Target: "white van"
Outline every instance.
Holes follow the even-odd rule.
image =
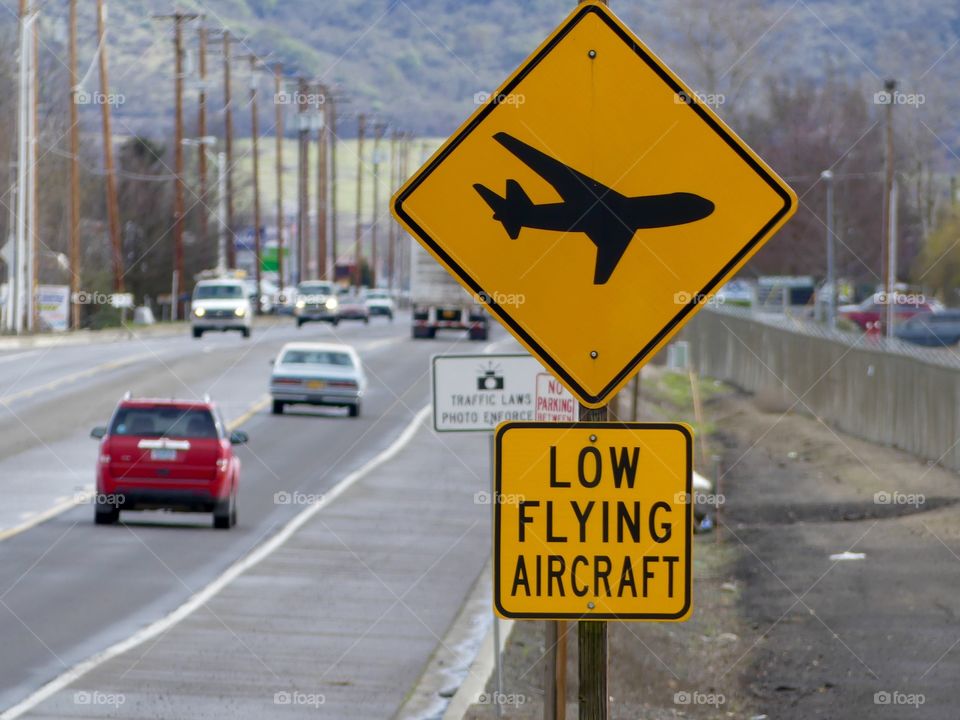
[[[191,322],[193,337],[199,339],[206,330],[239,330],[245,338],[250,336],[252,323],[253,307],[248,297],[244,283],[240,280],[228,279],[217,279],[198,281],[193,293],[191,312]]]

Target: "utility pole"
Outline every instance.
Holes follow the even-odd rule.
[[[18,85],[18,132],[16,202],[16,235],[13,257],[13,272],[10,295],[12,307],[13,329],[19,335],[25,328],[25,312],[29,309],[28,292],[29,285],[27,277],[29,256],[28,249],[28,167],[30,163],[29,138],[32,127],[30,120],[31,94],[30,84],[31,72],[29,66],[34,56],[30,50],[33,37],[31,27],[36,18],[35,14],[30,13],[25,0],[21,0],[19,11],[20,23]]]
[[[300,77],[297,84],[298,90],[297,102],[298,114],[298,208],[297,233],[298,251],[301,280],[310,278],[309,267],[309,197],[308,193],[309,163],[309,137],[310,133],[309,120],[307,113],[308,88],[306,78]]]
[[[373,166],[373,207],[371,231],[371,262],[370,285],[373,289],[377,286],[378,272],[378,245],[377,230],[379,214],[379,170],[381,162],[380,151],[380,144],[386,128],[386,123],[379,122],[374,125],[374,142],[372,162]]]
[[[114,284],[114,292],[121,293],[124,289],[124,276],[120,224],[112,143],[111,114],[110,104],[107,100],[110,93],[106,39],[106,20],[103,0],[97,0],[97,30],[99,47],[99,70],[102,99],[101,105],[102,131],[108,224],[111,242]]]
[[[281,293],[287,285],[284,274],[284,240],[283,236],[284,226],[283,197],[283,158],[284,130],[283,105],[281,101],[283,94],[283,64],[278,62],[273,65],[274,81],[275,136],[276,188],[276,221],[278,264],[278,283]]]
[[[317,179],[316,183],[317,203],[317,277],[321,280],[328,280],[327,226],[328,214],[328,175],[327,160],[328,150],[327,121],[327,103],[328,89],[323,85],[318,83],[317,88],[319,106],[318,111],[317,156]]]
[[[185,189],[183,147],[184,132],[183,127],[183,22],[199,18],[199,14],[175,12],[169,15],[156,16],[157,19],[168,19],[173,21],[174,31],[174,96],[175,101],[174,116],[174,169],[173,234],[174,247],[173,254],[173,293],[171,315],[174,320],[181,318],[180,297],[185,286],[183,236],[184,204]]]
[[[40,156],[39,147],[39,123],[38,119],[39,89],[39,9],[35,9],[33,17],[30,74],[31,87],[30,100],[30,114],[32,154],[29,177],[30,205],[31,218],[29,224],[31,235],[29,254],[30,260],[29,311],[27,318],[29,330],[39,329],[39,308],[37,300],[40,264],[40,222],[38,180],[38,173]]]
[[[329,123],[330,149],[329,148],[330,162],[330,213],[331,219],[330,226],[331,236],[330,234],[332,274],[331,279],[336,281],[336,272],[338,257],[338,213],[337,190],[337,146],[338,142],[337,131],[337,121],[336,100],[331,92],[325,104],[326,118]]]
[[[207,206],[207,149],[202,140],[207,137],[206,110],[206,71],[207,29],[201,25],[198,29],[198,78],[199,82],[198,103],[198,135],[201,140],[197,147],[198,153],[199,199],[200,204],[199,223],[199,238],[201,245],[205,247],[208,240],[208,216],[209,212]]]
[[[362,224],[363,172],[363,148],[366,125],[366,115],[361,112],[358,116],[357,163],[357,198],[355,222],[355,260],[354,283],[357,288],[361,287],[362,281],[362,263],[363,259],[362,238]]]
[[[250,92],[253,177],[254,223],[254,243],[256,294],[256,314],[261,313],[262,301],[261,219],[260,212],[259,179],[259,164],[258,141],[259,130],[257,100],[257,82],[256,73],[259,60],[255,55],[251,54],[247,58],[249,62],[250,76]]]
[[[895,304],[893,295],[895,282],[894,271],[889,260],[891,256],[895,230],[893,226],[893,219],[895,215],[893,206],[894,196],[894,148],[893,119],[894,95],[897,85],[896,79],[887,79],[885,85],[886,97],[888,101],[886,105],[886,125],[885,130],[886,140],[885,163],[884,244],[885,252],[881,255],[888,260],[882,263],[883,267],[883,280],[886,304],[885,330],[887,337],[893,337],[894,312]]]
[[[235,230],[233,192],[233,132],[231,82],[231,68],[232,64],[231,47],[231,33],[225,29],[222,34],[223,53],[224,111],[225,134],[224,139],[224,151],[226,162],[225,174],[226,196],[226,222],[228,231],[227,256],[227,266],[231,269],[236,269],[236,256],[234,234]]]
[[[387,263],[388,287],[392,294],[395,286],[396,262],[397,223],[391,216],[389,221],[388,232],[388,252]],[[389,191],[388,195],[392,195],[399,185],[399,174],[397,166],[397,143],[399,136],[399,131],[394,129],[391,135],[390,144]]]
[[[81,270],[80,247],[79,145],[79,126],[77,96],[79,79],[78,70],[77,35],[77,0],[70,0],[69,11],[69,58],[70,92],[69,114],[70,120],[70,221],[69,244],[71,328],[75,330],[80,328],[80,305],[74,301],[80,289]]]

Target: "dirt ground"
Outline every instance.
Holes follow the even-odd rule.
[[[610,623],[609,684],[611,719],[740,718],[776,720],[810,718],[960,718],[955,696],[960,667],[960,525],[960,477],[938,466],[834,432],[813,417],[790,413],[707,381],[704,426],[710,433],[705,455],[719,455],[721,504],[717,532],[695,536],[694,613],[688,623]],[[504,663],[504,718],[541,718],[543,693],[543,622],[516,622]],[[676,383],[663,382],[663,371],[644,369],[644,419],[677,419],[690,416],[685,399],[676,393]],[[576,718],[577,667],[575,626],[569,625],[568,718]],[[466,718],[495,718],[495,709],[489,704],[473,706]]]

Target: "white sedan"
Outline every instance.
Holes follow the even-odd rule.
[[[273,414],[282,414],[286,405],[299,404],[348,407],[350,417],[358,417],[367,382],[360,358],[352,347],[344,344],[295,342],[286,344],[273,364],[270,386]]]

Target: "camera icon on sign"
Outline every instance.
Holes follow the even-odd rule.
[[[496,374],[495,370],[486,370],[484,374],[477,378],[477,390],[502,390],[504,387],[504,380],[502,376]]]

